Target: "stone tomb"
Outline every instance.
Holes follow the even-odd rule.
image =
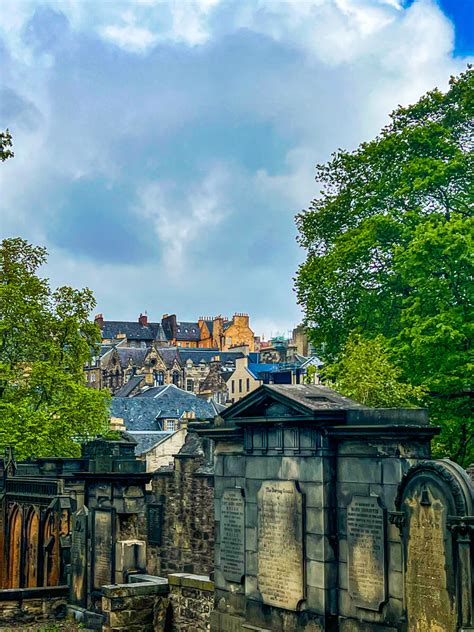
[[[398,485],[413,463],[429,458],[430,440],[437,429],[430,427],[424,410],[377,410],[366,408],[324,387],[310,385],[264,385],[224,411],[214,425],[193,424],[193,430],[215,441],[216,562],[215,567],[216,607],[211,616],[212,632],[259,630],[306,632],[337,630],[344,632],[403,632],[405,624],[402,553],[402,545],[397,528],[388,522],[387,513],[394,511]]]

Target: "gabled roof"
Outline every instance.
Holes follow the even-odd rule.
[[[102,339],[116,339],[119,334],[124,334],[128,340],[138,340],[151,341],[155,340],[166,341],[166,337],[163,330],[161,323],[148,323],[147,325],[143,325],[138,322],[122,321],[103,321],[103,326],[101,327]]]
[[[297,423],[300,421],[362,426],[388,425],[393,426],[407,425],[414,426],[428,426],[427,410],[421,409],[393,408],[381,409],[369,408],[327,387],[319,385],[273,385],[263,385],[228,408],[221,413],[227,424],[243,425],[247,423],[260,423],[264,421],[270,423],[283,419]]]
[[[113,397],[110,406],[111,416],[122,418],[128,431],[159,430],[158,422],[163,419],[182,419],[185,413],[194,412],[196,420],[204,419],[209,420],[213,419],[216,414],[213,404],[197,397],[194,393],[183,390],[172,384],[164,386],[153,387],[132,397]]]
[[[139,386],[146,376],[142,374],[140,375],[135,375],[131,376],[127,383],[124,384],[115,394],[116,397],[128,397],[135,388]]]
[[[130,360],[134,366],[138,367],[142,367],[144,364],[145,358],[148,352],[148,348],[125,347],[121,346],[117,346],[116,349],[119,355],[120,363],[123,368],[127,367]]]
[[[172,436],[175,432],[161,431],[136,431],[134,432],[127,432],[126,435],[130,436],[136,441],[135,454],[139,456],[147,452]]]
[[[175,362],[180,366],[182,365],[181,359],[180,357],[180,353],[176,347],[160,347],[156,349],[156,350],[167,368],[170,369],[172,368]]]

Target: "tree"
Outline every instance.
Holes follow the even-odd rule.
[[[440,444],[450,448],[447,454],[465,463],[474,456],[472,425],[468,400],[472,389],[473,279],[474,111],[474,73],[470,66],[464,73],[451,79],[447,93],[434,89],[408,108],[400,107],[391,115],[391,121],[373,141],[364,143],[353,152],[338,150],[327,164],[317,165],[317,178],[323,185],[320,197],[296,217],[300,243],[307,251],[307,259],[299,268],[296,279],[297,300],[303,307],[313,343],[326,361],[333,362],[338,358],[352,332],[362,333],[366,339],[384,336],[390,349],[390,355],[402,372],[401,379],[416,386],[426,387],[431,395],[426,400],[435,418],[446,428]],[[458,440],[444,441],[449,428],[458,434]]]
[[[96,325],[89,321],[89,315],[96,303],[90,289],[77,290],[66,286],[51,291],[48,281],[39,277],[37,273],[40,266],[47,262],[47,253],[44,248],[31,245],[20,237],[2,240],[0,247],[0,416],[2,420],[0,427],[0,444],[11,444],[15,446],[18,458],[57,456],[76,456],[79,452],[79,443],[107,429],[108,395],[86,387],[83,370],[84,364],[89,361],[100,340],[100,333]]]
[[[322,378],[332,380],[331,386],[344,395],[353,399],[362,404],[373,407],[411,407],[422,403],[425,392],[423,388],[413,386],[402,381],[402,370],[391,362],[388,346],[384,338],[380,335],[371,340],[366,340],[359,334],[351,334],[348,339],[342,351],[340,359],[336,362],[325,367]]]
[[[12,138],[10,133],[8,129],[6,129],[5,132],[0,132],[0,161],[3,162],[9,158],[13,157],[15,153],[9,148],[12,147]]]

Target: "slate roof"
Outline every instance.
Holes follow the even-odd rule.
[[[162,347],[157,349],[158,352],[161,357],[167,368],[172,368],[175,361],[181,366],[182,364],[180,356],[180,353],[176,347]]]
[[[184,413],[194,412],[197,420],[201,419],[212,420],[216,414],[215,404],[199,398],[193,393],[181,389],[171,384],[166,386],[154,387],[132,397],[113,397],[110,406],[110,411],[112,416],[124,419],[125,426],[129,432],[159,430],[159,421],[163,419],[180,419]]]
[[[126,434],[132,437],[136,441],[135,455],[140,456],[171,436],[174,432],[162,431],[142,431],[140,432],[127,432]]]
[[[311,410],[332,409],[336,410],[347,409],[367,409],[367,407],[360,404],[354,400],[350,399],[327,387],[319,385],[305,385],[301,384],[289,385],[272,385],[260,387],[269,390],[274,391],[285,397],[298,403]]]
[[[176,323],[176,340],[185,340],[200,341],[200,330],[199,326],[197,322],[185,322],[181,321]]]
[[[104,339],[116,339],[119,334],[124,334],[128,340],[138,340],[151,341],[155,340],[166,341],[166,337],[163,330],[161,323],[149,323],[145,326],[140,324],[138,321],[134,322],[124,321],[104,321],[101,330],[103,340]]]
[[[116,348],[119,355],[120,363],[123,368],[127,366],[130,360],[131,359],[134,366],[143,367],[145,358],[148,352],[148,348],[143,348],[125,347],[117,346]]]
[[[116,397],[129,397],[130,393],[144,380],[145,376],[143,375],[137,375],[131,376],[127,383],[122,386],[115,394]]]
[[[193,364],[199,364],[200,362],[209,363],[214,357],[219,356],[221,363],[224,364],[231,362],[235,363],[235,359],[244,357],[244,353],[233,351],[222,352],[217,349],[212,349],[198,348],[196,349],[180,349],[179,354],[183,364],[189,359],[193,360]]]

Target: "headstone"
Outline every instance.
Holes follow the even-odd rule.
[[[407,517],[406,544],[405,594],[408,617],[408,632],[453,632],[457,631],[456,592],[451,535],[446,526],[448,504],[437,491],[429,486],[413,487],[403,501]]]
[[[386,525],[385,511],[381,505],[378,497],[370,496],[353,496],[347,508],[348,582],[348,591],[355,605],[362,608],[379,611],[380,605],[386,600],[387,589],[385,549],[386,534]]]
[[[149,544],[157,545],[161,545],[162,541],[163,515],[163,503],[150,503],[147,508],[148,514],[148,518],[147,522],[148,528],[148,540]]]
[[[88,509],[84,506],[75,513],[72,517],[71,552],[71,602],[77,605],[86,606],[87,598],[87,548],[88,526]]]
[[[94,520],[93,543],[92,547],[93,555],[93,589],[99,589],[103,586],[112,583],[113,579],[113,552],[112,548],[113,540],[113,523],[112,521],[113,515],[112,511],[102,510],[98,509],[93,512]]]
[[[233,489],[226,489],[223,493],[221,501],[220,528],[221,569],[227,581],[240,583],[245,572],[245,501],[240,487]]]
[[[296,610],[299,602],[304,599],[303,517],[303,498],[294,481],[264,481],[258,493],[258,548],[257,552],[258,570],[257,580],[262,599],[266,604],[289,610]]]

